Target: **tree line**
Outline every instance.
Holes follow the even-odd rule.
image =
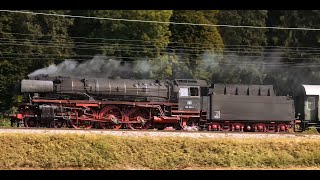
[[[98,54],[113,58],[121,62],[133,63],[145,59],[152,65],[150,78],[198,78],[205,79],[210,83],[273,84],[279,95],[292,94],[299,84],[320,84],[320,75],[318,71],[320,35],[318,31],[267,29],[182,25],[162,23],[150,23],[77,18],[68,18],[62,17],[4,12],[0,12],[0,112],[10,112],[21,99],[13,93],[14,85],[30,73],[53,63],[57,64],[66,59],[72,59],[78,61],[89,60]],[[319,28],[320,10],[314,10],[176,10],[40,10],[32,12],[37,12],[94,17],[106,17],[167,22],[179,22],[203,24],[236,25],[267,27],[294,27]],[[146,76],[137,73],[136,78],[145,78]]]

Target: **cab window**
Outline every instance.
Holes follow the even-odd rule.
[[[180,97],[184,97],[188,96],[189,92],[188,94],[188,88],[180,88],[180,92],[179,90],[180,94]]]
[[[190,87],[190,96],[199,96],[199,89],[195,87]]]
[[[307,108],[310,110],[315,110],[315,97],[308,97],[307,100]]]
[[[195,87],[191,87],[189,88],[185,87],[181,87],[179,93],[181,98],[182,97],[186,97],[195,96],[199,96],[199,88]]]

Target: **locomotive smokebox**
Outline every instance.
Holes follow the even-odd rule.
[[[40,92],[53,92],[53,81],[49,81],[33,80],[22,80],[21,83],[21,91],[22,93],[27,92],[25,93]]]

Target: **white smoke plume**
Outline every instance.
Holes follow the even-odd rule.
[[[41,74],[46,74],[50,76],[62,76],[79,77],[83,76],[87,77],[106,78],[110,77],[119,76],[123,78],[131,78],[135,74],[143,74],[146,76],[150,76],[150,66],[147,60],[139,60],[134,63],[124,62],[122,64],[120,60],[115,60],[108,58],[104,56],[96,55],[93,59],[82,62],[80,62],[73,60],[66,60],[59,64],[58,65],[52,64],[50,66],[37,70],[33,72],[28,75],[30,77],[35,76]]]
[[[216,68],[218,65],[218,64],[221,60],[223,56],[220,55],[210,51],[206,51],[203,55],[203,61],[201,65],[201,68],[208,69]]]
[[[256,55],[251,55],[232,53],[223,53],[205,52],[201,58],[201,62],[195,73],[191,71],[188,63],[185,57],[181,57],[176,55],[164,55],[155,60],[142,59],[132,62],[117,60],[103,56],[97,55],[93,59],[85,61],[66,60],[57,65],[53,64],[45,68],[40,69],[33,72],[28,75],[30,77],[42,74],[47,74],[51,76],[89,77],[104,78],[112,78],[118,76],[127,79],[146,79],[153,78],[168,79],[176,78],[187,79],[196,78],[203,79],[207,77],[208,83],[224,83],[231,84],[235,83],[246,84],[272,84],[287,93],[288,84],[292,85],[292,89],[299,84],[303,83],[310,84],[320,84],[320,75],[319,71],[310,71],[310,68],[296,67],[283,62],[286,52],[280,49],[273,49],[275,50],[264,52],[262,56]],[[307,63],[301,63],[301,65],[312,65],[312,61]],[[316,66],[313,69],[317,67],[319,61],[314,61]]]

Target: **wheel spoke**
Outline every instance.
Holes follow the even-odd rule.
[[[101,128],[106,129],[113,129],[117,130],[121,128],[122,124],[118,121],[121,121],[122,119],[122,113],[120,109],[118,107],[114,106],[108,106],[101,110],[100,115],[103,118],[108,119],[108,121],[102,122],[99,123]]]
[[[141,123],[128,123],[128,127],[132,129],[147,129],[151,126],[150,117],[150,111],[148,109],[144,108],[133,108],[129,113],[129,119],[134,119],[134,121],[138,121]]]

